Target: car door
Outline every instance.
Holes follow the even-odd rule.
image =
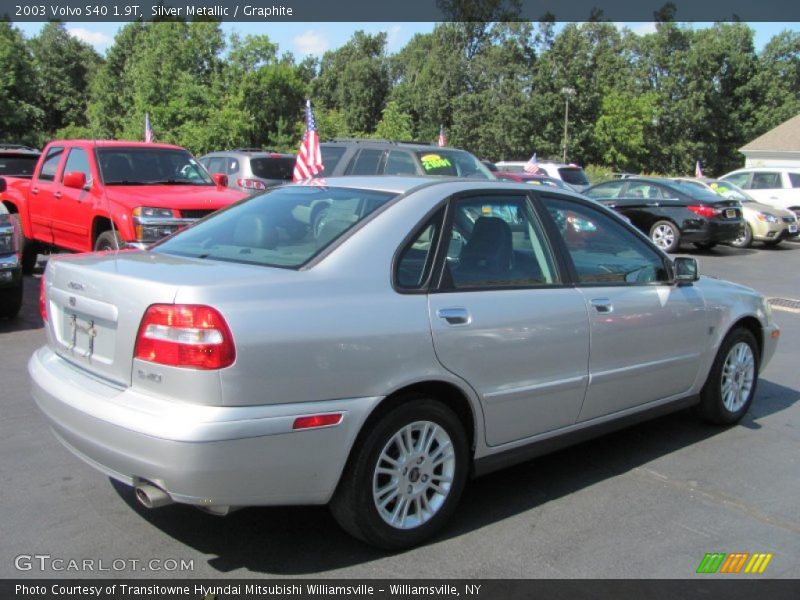
[[[586,397],[577,421],[585,421],[685,393],[691,388],[698,374],[699,359],[709,333],[703,298],[694,286],[679,287],[672,282],[672,270],[668,259],[612,215],[587,203],[561,197],[542,196],[542,200],[559,233],[560,241],[571,261],[577,290],[583,297],[590,319],[590,339],[589,382]]]
[[[96,179],[92,173],[88,156],[85,149],[74,147],[68,150],[66,162],[64,168],[58,177],[57,189],[54,193],[51,213],[54,244],[62,247],[83,250],[92,247],[91,228],[93,209],[92,193],[93,183]],[[87,185],[81,190],[63,186],[64,175],[70,172],[80,172],[84,174]]]
[[[39,171],[32,181],[28,200],[30,220],[34,239],[49,243],[53,243],[52,216],[52,209],[56,194],[60,185],[55,182],[64,154],[64,148],[60,146],[50,146],[43,160]]]
[[[567,284],[525,192],[502,193],[492,190],[451,199],[443,240],[444,256],[439,259],[436,285],[429,295],[429,315],[436,354],[442,365],[469,383],[479,396],[484,409],[486,440],[489,445],[499,445],[570,425],[575,422],[585,394],[588,372],[589,329],[586,305],[580,292]]]

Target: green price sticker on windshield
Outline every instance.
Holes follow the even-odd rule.
[[[429,154],[421,157],[420,160],[424,169],[427,171],[431,171],[440,169],[444,169],[452,167],[452,164],[449,159],[443,157],[437,154]]]

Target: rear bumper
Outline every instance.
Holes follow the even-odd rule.
[[[729,221],[694,220],[689,224],[685,224],[685,228],[682,231],[682,240],[686,242],[713,242],[720,243],[732,241],[740,237],[742,234],[745,224],[743,219]]]
[[[248,407],[217,407],[193,405],[146,396],[129,388],[121,389],[99,380],[64,361],[44,346],[32,356],[28,365],[34,398],[60,441],[82,460],[111,477],[129,485],[150,481],[165,490],[174,501],[208,507],[326,503],[334,491],[358,431],[378,398],[361,398],[309,403]],[[342,411],[344,417],[338,426],[300,431],[291,431],[296,416]]]

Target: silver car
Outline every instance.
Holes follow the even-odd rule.
[[[779,333],[767,302],[758,292],[726,282],[698,277],[694,258],[670,258],[612,211],[570,192],[509,182],[397,177],[350,177],[282,187],[227,208],[147,250],[60,257],[50,260],[43,279],[40,305],[48,341],[28,362],[34,398],[61,442],[77,456],[104,473],[135,488],[137,499],[148,508],[179,501],[219,514],[247,505],[329,504],[337,521],[356,537],[383,548],[409,547],[433,535],[453,513],[467,479],[644,418],[695,404],[709,421],[729,425],[741,420],[754,398],[759,372],[774,354]],[[322,204],[327,212],[317,228],[310,226],[309,212]]]

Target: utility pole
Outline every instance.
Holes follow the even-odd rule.
[[[568,134],[568,123],[569,107],[570,97],[576,94],[575,88],[569,87],[563,87],[561,91],[565,96],[565,106],[564,129],[563,152],[563,162],[567,163]]]

